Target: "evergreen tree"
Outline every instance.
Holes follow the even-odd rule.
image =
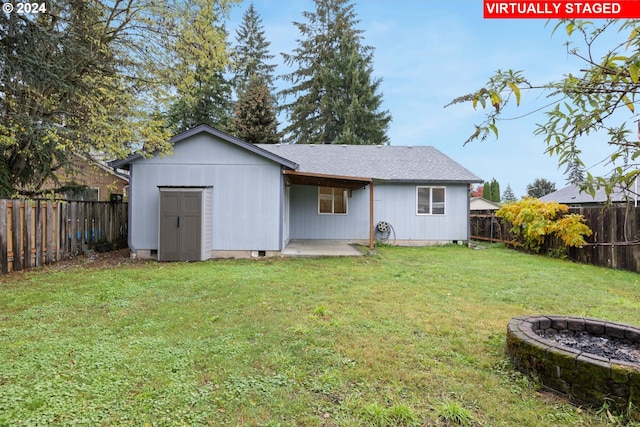
[[[194,83],[189,89],[187,93],[181,91],[182,97],[177,97],[170,107],[166,117],[169,127],[174,134],[180,133],[202,124],[206,124],[210,126],[224,131],[228,130],[232,119],[233,104],[231,100],[231,86],[220,71],[204,72],[194,75]]]
[[[501,193],[499,184],[495,178],[493,178],[490,184],[491,188],[491,192],[492,198],[489,200],[499,203],[500,201],[500,197]]]
[[[513,202],[517,201],[517,199],[511,188],[509,184],[508,184],[503,194],[502,198],[502,202],[506,203]]]
[[[532,197],[539,198],[544,196],[557,190],[554,183],[550,181],[543,178],[539,178],[534,180],[532,184],[527,185],[527,194]]]
[[[221,53],[227,51],[227,34],[222,22],[227,13],[228,5],[225,1],[214,2],[207,0],[190,0],[184,4],[179,0],[173,0],[174,15],[179,16],[172,30],[177,34],[166,42],[167,62],[171,69],[163,74],[170,88],[165,101],[168,105],[166,118],[172,133],[179,133],[204,123],[222,130],[228,130],[233,112],[232,93],[231,86],[223,74],[228,62],[228,55]]]
[[[386,133],[391,117],[388,111],[380,111],[383,96],[377,93],[381,80],[372,78],[372,68],[373,48],[361,45],[363,31],[356,28],[358,22],[352,5],[346,0],[315,0],[316,11],[302,13],[308,23],[293,22],[303,36],[293,54],[283,54],[285,64],[296,67],[296,71],[283,77],[294,85],[280,93],[286,97],[290,97],[295,100],[285,105],[290,124],[284,130],[285,140],[296,143],[387,144],[389,139]]]
[[[482,197],[487,200],[492,201],[493,201],[493,198],[491,184],[490,182],[484,182],[483,187],[483,193]]]
[[[235,115],[231,125],[231,132],[237,137],[245,141],[252,143],[265,143],[270,144],[279,142],[279,136],[277,130],[277,122],[273,99],[265,82],[259,77],[254,75],[250,79],[246,88],[240,93],[239,98],[236,104]]]
[[[568,164],[564,174],[567,176],[566,184],[579,184],[584,183],[585,180],[584,167],[580,160],[576,158]]]
[[[270,55],[268,50],[270,43],[266,40],[262,20],[251,3],[249,7],[243,16],[243,22],[236,32],[236,37],[237,44],[233,56],[234,79],[231,81],[239,94],[249,83],[252,76],[259,76],[271,91],[273,88],[273,75],[276,65],[267,63],[274,58],[274,55]]]

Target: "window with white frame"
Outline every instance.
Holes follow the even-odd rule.
[[[347,214],[347,202],[348,194],[346,189],[327,187],[318,187],[318,210],[319,214]]]
[[[445,214],[445,187],[434,187],[418,186],[416,195],[417,205],[417,209],[416,213],[419,215],[441,215]]]

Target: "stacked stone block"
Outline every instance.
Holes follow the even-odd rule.
[[[540,336],[537,332],[560,333],[585,331],[596,336],[625,340],[632,344],[640,344],[640,329],[630,325],[588,318],[556,316],[515,317],[508,323],[506,352],[516,368],[526,374],[536,376],[546,388],[565,395],[576,403],[601,407],[605,402],[617,409],[627,409],[629,402],[640,403],[640,365],[620,360],[600,356],[565,346]]]

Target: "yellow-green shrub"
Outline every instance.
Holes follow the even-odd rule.
[[[536,198],[527,197],[519,201],[505,204],[496,213],[496,215],[512,224],[511,232],[526,248],[538,253],[545,243],[545,239],[550,236],[556,236],[566,247],[580,247],[587,243],[583,236],[590,236],[592,231],[584,222],[584,216],[577,214],[569,214],[567,205],[551,202],[543,202]]]

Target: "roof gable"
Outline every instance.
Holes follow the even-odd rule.
[[[174,146],[180,142],[184,142],[188,143],[189,139],[204,133],[237,147],[248,151],[286,167],[294,170],[299,166],[294,162],[257,146],[234,137],[228,134],[203,124],[172,137],[169,141]],[[143,158],[143,154],[133,154],[124,159],[109,162],[109,166],[116,168],[128,169],[130,164],[135,161]],[[158,153],[153,156],[158,156]]]
[[[386,146],[364,145],[324,145],[302,144],[279,145],[257,144],[261,148],[291,160],[299,165],[299,172],[346,176],[365,177],[390,181],[407,182],[472,183],[484,182],[480,178],[450,158],[431,146]]]
[[[498,203],[485,199],[481,197],[470,197],[470,210],[497,210],[502,206]]]

